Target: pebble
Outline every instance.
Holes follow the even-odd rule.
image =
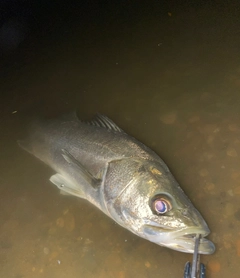
[[[148,269],[149,268],[151,267],[151,264],[147,261],[146,260],[145,265]]]
[[[211,191],[215,189],[215,184],[211,182],[207,182],[205,186],[204,187],[206,190]]]
[[[43,250],[44,254],[48,255],[50,251],[49,248],[46,247],[45,246]]]
[[[63,211],[63,215],[66,215],[69,211],[69,209],[67,208]]]
[[[231,147],[230,146],[227,150],[227,155],[231,157],[237,157],[238,155],[235,149]]]
[[[55,251],[51,253],[49,257],[49,261],[51,261],[57,257],[58,256],[58,252]]]
[[[201,169],[199,172],[200,176],[205,177],[208,175],[208,170],[206,169]]]
[[[88,238],[86,238],[84,243],[87,245],[92,244],[94,242]]]
[[[209,160],[213,158],[214,156],[214,154],[212,153],[205,153],[207,152],[203,153],[203,156],[204,160]]]
[[[227,191],[228,195],[232,197],[234,196],[233,190],[231,189]]]
[[[56,224],[57,226],[62,228],[63,226],[64,228],[64,219],[61,217],[60,217],[56,220]]]

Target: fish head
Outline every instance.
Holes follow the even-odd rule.
[[[209,240],[205,238],[210,232],[209,228],[204,219],[185,194],[165,164],[166,163],[149,163],[138,169],[138,171],[135,176],[118,198],[116,204],[121,215],[124,226],[139,236],[157,244],[163,246],[182,252],[193,253],[195,244],[195,235],[201,234],[199,249],[199,254],[212,254],[215,250],[214,244]]]

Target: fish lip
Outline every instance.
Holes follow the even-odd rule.
[[[177,236],[173,241],[177,248],[172,248],[174,249],[182,252],[189,253],[194,253],[195,241],[196,235],[200,234],[200,240],[198,249],[198,253],[201,254],[205,254],[205,255],[214,253],[215,251],[215,246],[209,239],[205,238],[208,234],[209,236],[210,230],[209,232],[202,230],[198,230],[200,231],[196,231],[196,233],[188,234],[190,233]]]
[[[185,238],[194,239],[197,234],[201,235],[202,238],[204,238],[210,234],[210,229],[209,231],[208,227],[203,228],[197,227],[191,227],[177,231],[172,232],[175,234],[176,238],[182,238],[187,239]]]
[[[152,237],[152,241],[158,244],[181,252],[188,253],[194,253],[195,242],[195,238],[198,234],[201,236],[199,245],[198,254],[211,254],[215,252],[215,247],[213,243],[205,237],[209,235],[210,231],[207,226],[203,227],[196,227],[196,226],[178,230],[176,230],[173,228],[169,229],[165,229],[162,227],[158,227],[151,225],[145,225],[149,228],[155,230],[155,233],[159,228],[159,235],[155,234],[156,238]]]

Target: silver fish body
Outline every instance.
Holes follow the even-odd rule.
[[[206,223],[201,215],[184,193],[164,162],[155,152],[123,131],[106,116],[98,115],[90,122],[80,121],[75,114],[56,119],[40,121],[31,127],[27,140],[19,142],[20,146],[51,167],[57,173],[49,179],[64,193],[86,199],[122,226],[139,236],[157,244],[182,252],[193,253],[194,249],[194,234],[202,234],[198,253],[209,254],[214,252],[215,248],[213,243],[205,238],[210,232]]]

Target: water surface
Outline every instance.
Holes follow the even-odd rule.
[[[98,112],[105,114],[115,121],[120,127],[156,151],[165,161],[186,193],[204,217],[212,232],[209,237],[216,245],[216,254],[201,257],[202,262],[206,265],[208,278],[239,277],[240,237],[240,209],[239,205],[240,189],[240,93],[239,28],[238,5],[223,5],[219,3],[206,6],[186,4],[182,7],[171,5],[148,10],[131,7],[115,10],[114,6],[106,7],[98,18],[96,14],[103,11],[99,6],[81,21],[69,21],[65,24],[59,19],[48,26],[46,20],[41,34],[33,33],[9,56],[1,70],[1,75],[0,180],[0,277],[18,278],[111,277],[116,278],[139,277],[182,277],[185,262],[192,259],[191,255],[163,248],[138,237],[118,225],[84,200],[60,195],[56,187],[48,181],[53,171],[19,148],[15,142],[24,135],[26,122],[35,112],[54,116],[76,108],[82,118],[87,118]]]

